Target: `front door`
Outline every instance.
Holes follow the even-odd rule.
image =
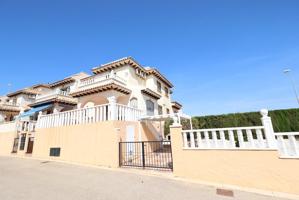
[[[131,126],[127,126],[126,129],[126,141],[129,142],[133,142],[135,139],[134,135],[135,137],[135,130],[134,126],[130,125]]]
[[[133,160],[133,157],[135,150],[134,146],[135,134],[134,126],[130,126],[132,125],[126,127],[126,152],[128,153],[128,157],[132,160]]]
[[[27,152],[25,152],[31,154],[33,150],[34,138],[33,137],[29,137],[28,141]]]

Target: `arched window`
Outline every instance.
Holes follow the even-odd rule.
[[[85,104],[84,107],[85,108],[95,107],[94,106],[96,105],[92,102],[89,102]]]
[[[133,97],[130,101],[130,106],[137,109],[138,107],[138,102],[137,98]]]
[[[154,115],[154,102],[151,100],[146,100],[146,105],[147,115]]]

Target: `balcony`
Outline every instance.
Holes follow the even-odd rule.
[[[18,133],[29,132],[35,132],[36,123],[38,122],[34,121],[20,121],[18,122],[17,123],[16,128]]]
[[[56,90],[45,94],[38,95],[36,98],[36,101],[32,104],[30,106],[38,105],[38,104],[50,102],[55,101],[63,101],[68,102],[72,104],[76,104],[77,102],[77,100],[70,96],[68,91],[67,93],[67,91]]]
[[[85,78],[80,80],[78,87],[78,91],[84,90],[92,88],[110,84],[113,83],[117,84],[121,86],[126,86],[126,81],[122,78],[116,75],[113,70],[109,73],[96,75]]]
[[[20,105],[18,103],[14,102],[0,102],[0,110],[4,111],[19,112],[20,110]]]

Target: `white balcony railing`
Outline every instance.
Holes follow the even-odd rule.
[[[183,143],[183,147],[186,149],[265,149],[269,148],[264,132],[264,126],[258,126],[256,127],[244,127],[230,128],[208,129],[190,130],[182,131]]]
[[[126,85],[126,81],[122,78],[116,75],[113,71],[113,70],[109,73],[103,74],[91,76],[80,80],[78,87],[79,90],[83,88],[85,89],[91,86],[93,87],[95,86],[99,86],[104,85],[115,82],[116,83],[120,84],[120,85],[124,86]]]
[[[54,98],[60,96],[66,97],[70,97],[69,94],[69,92],[65,91],[57,90],[55,90],[48,93],[39,95],[37,95],[36,100],[36,102],[38,102],[52,98]]]
[[[123,105],[117,104],[105,104],[99,105],[94,107],[84,108],[57,113],[53,114],[45,115],[40,115],[38,121],[37,128],[47,128],[64,126],[68,126],[82,124],[93,123],[97,122],[113,120],[126,121],[137,121],[140,117],[141,111],[137,109]]]
[[[299,158],[299,132],[286,132],[284,133],[275,133],[275,135],[277,139],[278,149],[281,158]]]
[[[20,104],[16,102],[9,101],[7,102],[0,102],[0,105],[7,106],[15,107],[19,107],[20,105]]]
[[[38,122],[34,121],[21,121],[17,122],[17,131],[20,132],[35,132],[36,124]]]

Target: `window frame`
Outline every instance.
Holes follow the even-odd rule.
[[[166,113],[169,114],[170,114],[170,109],[168,108],[166,108]]]
[[[162,83],[161,82],[157,80],[157,91],[160,93],[162,93]]]
[[[129,102],[130,107],[137,109],[138,109],[138,99],[136,97],[132,97]]]
[[[164,88],[165,92],[165,96],[168,97],[169,97],[169,91],[168,87],[165,86]]]
[[[60,157],[61,149],[60,147],[50,147],[50,149],[49,156],[52,157]]]
[[[146,109],[147,115],[149,113],[153,115],[154,115],[155,111],[155,102],[150,99],[147,99],[146,102]],[[148,104],[148,103],[152,103],[153,104]],[[150,108],[152,105],[152,109]]]
[[[163,115],[163,107],[160,105],[158,105],[158,115]]]

